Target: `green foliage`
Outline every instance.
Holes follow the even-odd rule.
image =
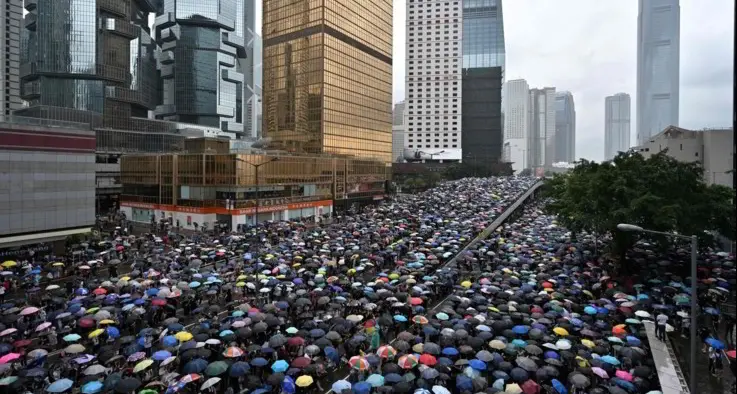
[[[618,253],[624,253],[634,240],[631,235],[616,231],[616,225],[620,223],[631,223],[655,231],[672,232],[688,235],[695,234],[704,239],[708,237],[704,230],[714,230],[731,239],[735,238],[735,208],[733,202],[734,190],[718,185],[707,186],[703,180],[703,170],[698,162],[690,163],[680,162],[662,152],[646,159],[637,152],[621,153],[610,162],[597,163],[583,160],[573,169],[565,174],[555,174],[548,182],[546,194],[554,199],[547,207],[548,212],[559,216],[561,223],[575,232],[584,230],[600,234],[612,233]]]

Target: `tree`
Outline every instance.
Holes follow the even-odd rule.
[[[633,234],[616,231],[618,223],[631,223],[652,230],[699,236],[704,243],[710,239],[706,231],[716,231],[733,240],[735,236],[735,208],[733,204],[733,189],[718,185],[708,186],[703,179],[703,169],[698,162],[688,163],[677,161],[663,151],[646,159],[637,152],[621,153],[611,161],[599,163],[583,160],[573,169],[565,174],[555,174],[547,183],[546,194],[553,199],[547,206],[548,212],[557,215],[562,224],[574,232],[586,231],[598,234],[610,233],[613,238],[613,249],[622,264],[623,273],[632,273],[635,267],[629,266],[624,256],[635,240]],[[667,240],[660,238],[661,243]]]

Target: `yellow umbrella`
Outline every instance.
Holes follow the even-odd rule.
[[[569,334],[569,332],[565,329],[561,327],[555,327],[553,330],[554,333],[560,336],[568,336]]]
[[[388,277],[392,280],[397,279],[400,277],[399,274],[395,273],[390,273]]]
[[[185,342],[193,339],[193,335],[191,333],[184,331],[180,331],[182,332],[178,332],[175,336],[175,338],[181,342]]]
[[[246,275],[242,274],[240,275],[235,279],[238,281],[244,280],[248,278]]]
[[[487,308],[491,311],[498,313],[500,313],[500,310],[498,308],[491,306],[490,306]]]
[[[128,276],[124,276],[122,277],[118,280],[125,281],[130,281],[131,278]]]
[[[111,324],[115,324],[115,321],[110,319],[102,319],[98,324],[102,325]]]
[[[465,288],[467,289],[471,287],[472,286],[472,282],[468,281],[463,281],[460,285]]]
[[[516,383],[511,383],[513,384],[507,384],[505,388],[505,393],[510,394],[519,394],[523,392],[523,391],[520,386]]]
[[[584,346],[585,346],[591,349],[592,348],[596,346],[594,342],[590,340],[586,339],[581,340],[581,342]]]
[[[17,266],[18,264],[17,262],[10,260],[3,262],[2,265],[3,267],[8,268]]]
[[[53,266],[57,266],[55,267],[64,266],[64,263],[60,262],[56,262],[51,265]]]
[[[147,359],[140,362],[134,367],[133,372],[136,373],[140,372],[144,370],[153,364],[153,360],[149,359]]]
[[[586,368],[590,367],[590,365],[589,361],[584,358],[580,356],[576,356],[576,361],[579,366],[579,367]]]
[[[314,381],[312,377],[308,375],[303,375],[299,377],[298,377],[296,381],[295,380],[295,385],[299,387],[307,387],[311,385]]]
[[[246,282],[240,281],[235,284],[236,287],[244,287],[246,284]]]
[[[88,335],[88,338],[94,338],[99,336],[106,331],[103,329],[97,329],[93,331]]]
[[[99,310],[101,308],[97,307],[92,307],[94,308],[87,309],[86,312],[88,314],[93,314]]]

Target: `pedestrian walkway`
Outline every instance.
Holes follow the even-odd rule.
[[[661,387],[662,394],[683,394],[690,393],[688,387],[688,383],[681,372],[669,343],[660,341],[655,334],[655,324],[646,320],[644,323],[651,351],[657,371]]]

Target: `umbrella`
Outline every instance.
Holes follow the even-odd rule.
[[[46,387],[46,391],[52,393],[61,393],[69,389],[73,386],[74,382],[69,379],[64,378],[56,381],[52,383]]]

